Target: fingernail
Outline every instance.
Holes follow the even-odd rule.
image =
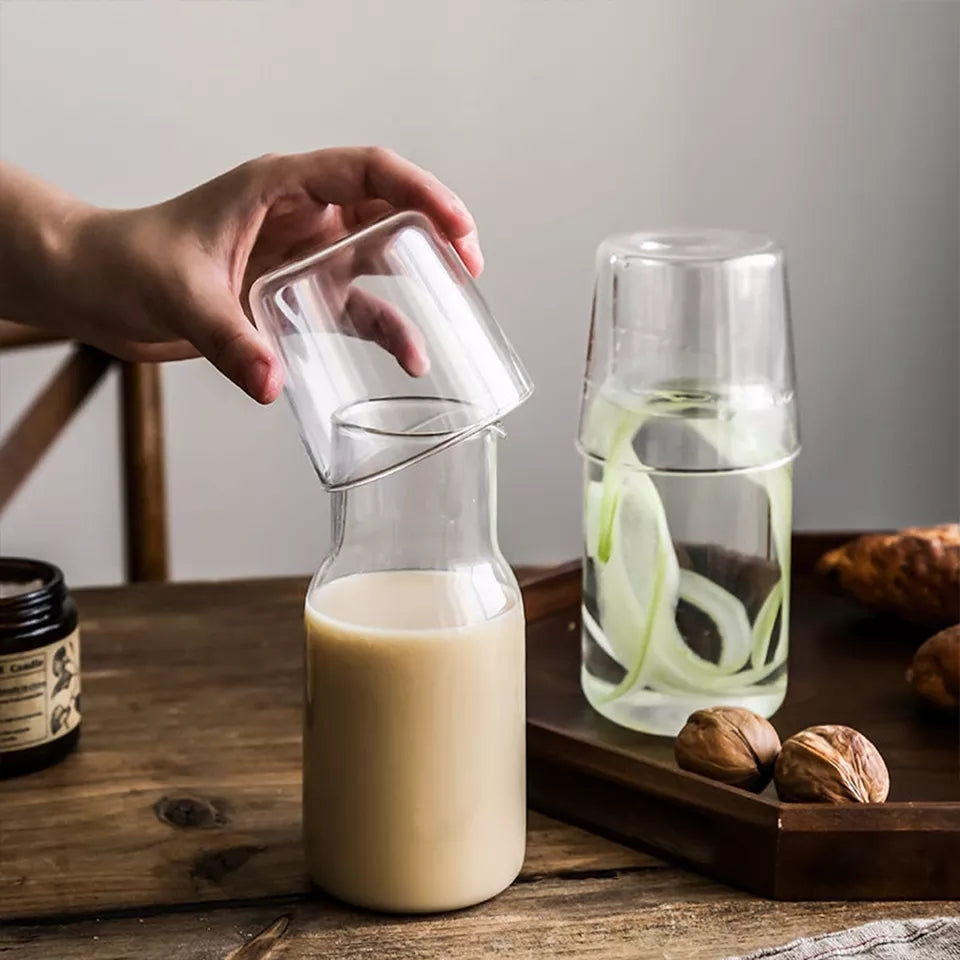
[[[245,380],[247,392],[261,403],[269,403],[274,399],[279,391],[278,377],[277,372],[269,361],[259,358],[252,366],[248,372]]]
[[[267,378],[265,386],[265,390],[267,402],[271,402],[277,398],[281,391],[283,386],[283,377],[282,372],[276,364],[270,365],[270,372]]]
[[[482,271],[484,263],[484,258],[478,242],[474,235],[464,239],[461,243],[462,252],[473,262],[474,270],[475,275]]]
[[[407,371],[410,376],[417,378],[422,377],[428,374],[430,370],[430,362],[428,357],[425,353],[418,350],[412,354],[408,362]]]

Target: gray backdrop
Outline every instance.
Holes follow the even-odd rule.
[[[254,154],[346,143],[383,143],[434,169],[461,193],[478,217],[488,262],[482,288],[533,372],[537,396],[508,422],[501,460],[501,541],[512,560],[549,561],[573,556],[579,549],[579,467],[572,443],[586,337],[593,251],[604,234],[644,226],[707,224],[767,231],[787,247],[791,271],[804,445],[796,476],[796,523],[801,528],[870,528],[956,517],[958,493],[958,165],[960,109],[960,6],[951,3],[581,0],[490,0],[483,4],[411,0],[395,3],[5,3],[0,6],[0,153],[94,202],[128,206],[159,200]],[[317,567],[327,538],[327,509],[283,405],[260,410],[209,368],[195,361],[164,370],[173,571],[177,578],[303,572]],[[59,560],[75,583],[119,580],[121,553],[115,383],[101,390],[0,522],[0,549]],[[60,354],[48,348],[0,359],[0,430],[9,426]]]

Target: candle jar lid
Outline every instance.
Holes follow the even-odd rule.
[[[280,359],[285,373],[285,393],[296,418],[301,436],[323,486],[330,490],[343,489],[384,475],[411,462],[408,444],[396,440],[412,436],[429,441],[417,444],[417,461],[496,422],[531,395],[531,380],[453,248],[442,240],[428,218],[416,212],[400,212],[362,228],[327,247],[264,275],[252,286],[250,301],[254,318]]]

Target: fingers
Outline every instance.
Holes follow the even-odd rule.
[[[389,302],[356,287],[351,287],[344,306],[344,315],[348,322],[345,332],[375,343],[394,356],[402,368],[412,377],[420,377],[429,373],[430,363],[425,340],[420,329]]]
[[[482,271],[483,261],[474,220],[458,197],[433,175],[390,150],[378,147],[325,149],[280,160],[290,163],[291,176],[318,204],[357,205],[372,200],[381,200],[396,208],[412,208],[425,213],[454,246],[470,272],[474,277]]]
[[[227,377],[254,399],[263,404],[271,403],[280,393],[283,383],[282,369],[263,337],[244,315],[238,302],[228,294],[205,306],[199,304],[195,317],[184,320],[182,328],[185,337]]]

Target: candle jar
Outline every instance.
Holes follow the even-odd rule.
[[[0,777],[4,778],[39,770],[62,759],[76,747],[80,732],[80,639],[76,609],[60,570],[51,564],[28,559],[0,558]]]

